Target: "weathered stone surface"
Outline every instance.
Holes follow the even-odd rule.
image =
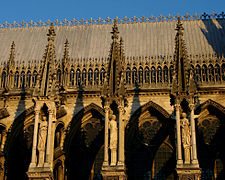
[[[111,25],[56,26],[46,27],[31,27],[4,29],[0,29],[0,38],[3,42],[0,46],[0,61],[8,61],[0,66],[0,178],[19,179],[92,179],[102,176],[104,180],[117,180],[150,178],[155,179],[176,178],[175,170],[180,179],[199,179],[201,175],[205,178],[211,178],[224,177],[220,168],[224,165],[223,157],[224,143],[225,91],[225,59],[218,49],[224,49],[224,19],[211,19],[207,20],[178,21],[177,26],[177,33],[174,46],[175,27],[177,22],[171,21],[134,23],[113,25],[112,40],[110,38]],[[187,118],[181,117],[182,113],[187,113]],[[34,59],[43,61],[33,62],[27,62]],[[17,64],[18,59],[26,61]],[[44,37],[48,30],[48,40]],[[45,115],[47,121],[42,121]],[[116,122],[111,122],[112,117]]]

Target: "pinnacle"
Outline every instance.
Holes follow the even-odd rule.
[[[182,32],[184,29],[180,19],[180,17],[178,17],[178,21],[176,26],[176,30],[179,32]]]
[[[117,24],[117,20],[115,18],[114,23],[112,28],[112,32],[110,32],[114,35],[112,35],[112,39],[118,39],[118,35],[119,33]]]
[[[69,45],[68,39],[66,39],[65,46],[66,49]]]
[[[13,49],[15,49],[15,43],[16,42],[12,41],[11,47],[11,51]]]
[[[55,36],[56,36],[54,29],[54,26],[52,22],[49,29],[49,33],[46,35],[49,36],[49,40],[53,38]]]
[[[65,43],[64,50],[64,60],[69,58],[69,43],[67,38]]]
[[[14,41],[12,41],[10,54],[9,61],[11,65],[14,65],[15,64],[14,60],[15,54],[15,45]]]
[[[124,44],[122,43],[124,42],[122,37],[120,37],[120,44]]]

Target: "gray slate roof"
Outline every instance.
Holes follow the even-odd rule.
[[[174,52],[175,41],[174,43],[175,33],[176,21],[166,21],[162,22],[144,22],[138,23],[118,24],[119,31],[124,40],[125,52],[125,56],[172,56]],[[112,42],[110,33],[113,25],[109,24],[101,25],[95,24],[93,25],[55,26],[56,37],[55,42],[57,59],[63,58],[64,44],[66,37],[69,41],[70,45],[70,58],[96,58],[107,57],[109,52],[111,42]],[[16,49],[16,55],[15,57],[16,61],[26,61],[41,60],[47,44],[47,34],[49,27],[25,27],[21,28],[4,28],[0,29],[0,62],[7,61],[10,53],[10,48],[12,41],[15,41]],[[188,55],[211,54],[225,54],[225,20],[209,19],[211,20],[194,20],[182,21],[184,29],[184,36],[187,47]]]

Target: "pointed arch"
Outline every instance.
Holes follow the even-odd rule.
[[[149,101],[149,102],[145,104],[139,108],[132,114],[131,119],[136,118],[136,116],[135,118],[136,114],[140,114],[144,112],[149,108],[151,107],[155,109],[162,114],[165,118],[169,118],[170,116],[170,115],[164,108],[157,104],[152,101]]]
[[[197,82],[201,82],[201,78],[202,80],[201,75],[201,68],[199,64],[197,66],[196,64],[195,71],[195,78]]]
[[[25,71],[23,71],[21,72],[20,81],[20,87],[24,88],[26,83],[25,81],[26,81],[25,75]]]
[[[126,82],[127,84],[131,84],[131,71],[129,67],[127,67],[126,72]]]
[[[106,69],[102,68],[100,74],[100,84],[103,85],[105,77],[105,70]]]
[[[225,123],[224,119],[225,115],[225,107],[218,103],[210,99],[209,99],[198,106],[195,111],[199,115],[196,121],[197,126],[196,131],[197,148],[199,152],[198,157],[199,162],[202,169],[202,178],[207,179],[213,179],[218,176],[221,177],[218,179],[224,179],[223,168],[225,164],[225,158],[224,154],[225,148],[224,143],[225,139],[225,135],[224,131]]]
[[[74,69],[71,69],[70,72],[70,83],[73,87],[75,84],[75,80],[74,77],[75,79],[75,74]]]
[[[87,76],[87,72],[85,68],[82,70],[82,85],[85,86],[86,86]]]
[[[156,70],[154,66],[152,66],[151,69],[151,83],[156,83]]]
[[[162,70],[161,66],[158,66],[157,69],[157,83],[162,83]]]
[[[208,72],[209,72],[208,76],[209,78],[209,82],[213,82],[214,80],[214,68],[212,64],[211,63],[208,67]]]
[[[175,148],[175,139],[173,130],[174,128],[174,121],[170,120],[170,115],[164,108],[157,104],[151,101],[150,101],[139,108],[132,114],[129,122],[126,128],[125,149],[126,161],[127,173],[129,178],[141,179],[145,177],[153,179],[157,178],[160,179],[167,179],[164,177],[173,177],[173,173],[175,169],[176,165]]]
[[[225,114],[225,107],[215,101],[214,101],[210,99],[208,99],[208,100],[204,102],[198,106],[196,107],[195,112],[197,114],[198,114],[203,110],[209,107],[209,106],[213,107],[217,109],[224,114]]]
[[[140,65],[138,72],[138,80],[139,84],[143,84],[143,69]]]
[[[6,86],[6,78],[7,74],[6,76],[6,71],[3,71],[2,75],[1,86],[3,88],[7,87]]]
[[[168,67],[165,65],[163,69],[163,79],[164,83],[169,83],[169,76]]]
[[[99,85],[99,69],[97,67],[94,72],[94,85]]]
[[[76,86],[80,86],[81,84],[81,72],[79,68],[76,70]]]
[[[223,63],[221,67],[221,72],[222,80],[225,81],[225,63]]]
[[[37,80],[37,78],[38,74],[36,70],[33,71],[32,83],[33,85],[31,86],[35,87]]]
[[[150,71],[148,65],[147,67],[146,65],[144,74],[145,78],[145,83],[148,84],[150,83]]]
[[[135,67],[133,67],[132,72],[132,84],[135,85],[136,85],[138,81],[137,72],[137,68]]]
[[[155,113],[153,114],[156,116],[158,116],[158,118],[167,123],[169,123],[169,121],[166,121],[170,119],[170,114],[163,108],[159,105],[153,102],[154,101],[149,101],[149,102],[140,107],[132,114],[130,119],[126,127],[126,144],[129,144],[130,141],[132,141],[133,134],[133,130],[136,128],[138,128],[140,124],[139,119],[141,116],[143,114],[149,110],[150,110]],[[172,121],[171,123],[173,123]]]
[[[59,85],[60,83],[61,85],[62,75],[61,69],[58,69],[57,74],[57,79],[59,83]]]
[[[29,69],[27,72],[26,83],[26,85],[29,89],[31,86],[31,71]]]
[[[68,132],[65,138],[64,144],[64,148],[66,152],[67,150],[67,149],[70,144],[71,137],[76,133],[76,131],[75,129],[80,126],[81,126],[82,121],[81,123],[81,121],[84,115],[93,110],[94,111],[98,113],[102,116],[104,116],[104,112],[103,108],[102,108],[99,106],[93,103],[92,103],[87,106],[86,106],[82,109],[76,114],[73,117],[71,121],[67,127],[65,127],[67,132]]]
[[[15,85],[15,87],[18,88],[19,84],[19,72],[17,71],[16,70],[14,79]]]
[[[215,71],[215,81],[220,81],[221,80],[221,76],[220,71],[221,73],[219,64],[216,64],[214,69]]]
[[[88,179],[92,173],[91,172],[93,165],[96,161],[101,161],[101,165],[103,163],[103,153],[104,152],[100,150],[104,143],[104,113],[103,109],[96,104],[92,103],[82,109],[76,114],[73,116],[72,120],[67,128],[67,132],[64,142],[65,161],[65,165],[67,169],[67,178],[70,179],[77,177],[79,179]],[[100,169],[94,170],[94,174],[100,171],[101,167],[99,165]],[[102,155],[98,155],[100,151]],[[82,164],[78,163],[82,160]]]
[[[92,86],[93,84],[93,72],[92,68],[89,68],[88,73],[88,85]]]

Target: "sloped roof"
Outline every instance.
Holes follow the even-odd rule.
[[[174,52],[175,41],[174,41],[176,30],[175,32],[176,21],[160,21],[156,22],[143,22],[118,24],[119,31],[124,40],[125,54],[127,56],[172,56]],[[110,49],[112,24],[92,24],[90,25],[55,26],[56,37],[55,41],[56,53],[56,58],[59,59],[63,58],[64,44],[66,37],[69,41],[70,47],[70,58],[96,58],[107,57]],[[44,27],[2,28],[0,30],[0,62],[9,60],[10,48],[12,41],[15,41],[16,49],[15,61],[26,61],[41,60],[47,43],[47,35],[49,27],[42,26]],[[199,19],[201,20],[192,20],[182,21],[184,29],[184,37],[189,55],[197,55],[220,54],[225,53],[225,19],[211,19],[205,20]]]

